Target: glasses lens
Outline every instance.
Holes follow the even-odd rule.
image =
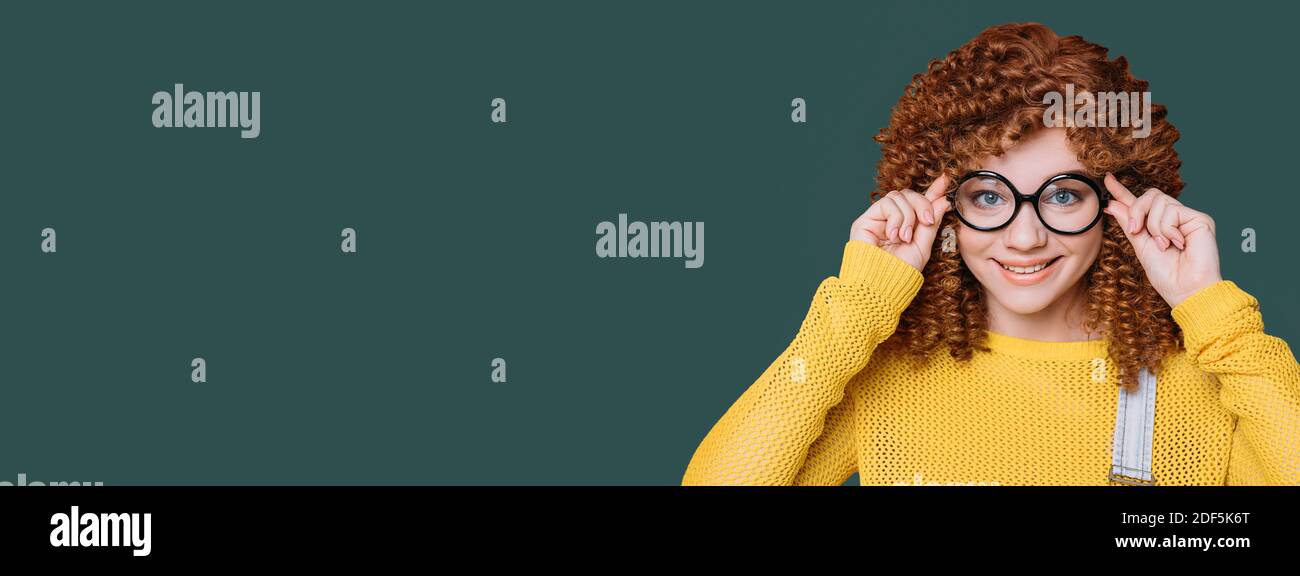
[[[1045,223],[1051,227],[1064,232],[1075,232],[1085,228],[1094,221],[1100,211],[1100,199],[1097,193],[1087,182],[1068,177],[1049,184],[1041,193],[1038,203],[1039,212]]]
[[[966,221],[978,227],[992,227],[1001,225],[1010,219],[1014,211],[1015,197],[1006,184],[995,178],[983,176],[977,176],[968,179],[961,183],[956,192],[955,208]]]

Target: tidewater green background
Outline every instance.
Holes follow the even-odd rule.
[[[1180,130],[1187,203],[1216,217],[1225,274],[1260,299],[1268,331],[1295,343],[1300,334],[1293,218],[1300,203],[1289,182],[1297,136],[1294,7],[1278,3],[1187,4],[1002,2],[496,2],[43,2],[1,6],[0,262],[4,265],[0,335],[0,479],[103,481],[107,484],[676,484],[703,434],[792,339],[820,279],[836,272],[849,225],[867,206],[879,149],[872,140],[911,76],[993,23],[1036,20],[1125,54]],[[179,82],[193,90],[262,91],[262,136],[245,141],[235,129],[154,129],[150,96]],[[598,259],[594,226],[622,212],[632,220],[706,221],[704,268],[687,270],[680,259]],[[39,232],[48,225],[58,230],[58,254],[41,254]],[[509,124],[489,123],[489,101],[507,98]],[[789,122],[793,97],[808,99],[809,123]],[[341,254],[339,231],[356,228],[359,253]],[[509,383],[491,383],[489,361],[507,359]],[[208,383],[190,383],[191,358],[208,361]],[[1239,251],[1244,226],[1258,230],[1258,253]]]

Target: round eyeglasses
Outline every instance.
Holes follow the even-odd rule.
[[[1033,195],[1022,195],[1006,177],[988,170],[976,170],[966,174],[959,179],[955,188],[948,193],[949,200],[960,220],[969,227],[982,231],[994,231],[1007,226],[1018,214],[1022,202],[1028,201],[1032,204],[1039,219],[1048,229],[1059,234],[1081,234],[1100,222],[1109,197],[1093,179],[1080,173],[1062,173],[1047,179]]]

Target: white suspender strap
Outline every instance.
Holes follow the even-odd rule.
[[[1131,393],[1121,386],[1118,401],[1113,440],[1113,455],[1109,479],[1113,482],[1135,485],[1155,485],[1152,473],[1152,446],[1155,415],[1156,377],[1144,368],[1140,371],[1137,389]]]

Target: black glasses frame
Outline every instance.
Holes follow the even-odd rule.
[[[967,226],[980,231],[995,231],[1005,227],[1016,219],[1022,202],[1030,202],[1040,222],[1048,229],[1058,234],[1075,235],[1088,231],[1100,221],[1108,202],[1108,193],[1090,177],[1076,172],[1061,173],[1050,178],[1040,186],[1035,193],[1029,195],[1021,194],[1013,184],[1001,174],[987,170],[977,170],[966,173],[958,180],[955,187],[947,193],[948,199],[960,221]],[[1082,181],[1097,193],[1099,200],[1098,211],[1094,218],[1087,226],[1075,231],[1063,231],[1053,227],[1043,219],[1038,202],[1041,195],[1051,184],[1067,179]],[[992,227],[975,225],[964,218],[957,207],[956,193],[964,182],[976,177],[988,177],[996,179],[1005,184],[1015,197],[1013,212],[1006,222]]]

